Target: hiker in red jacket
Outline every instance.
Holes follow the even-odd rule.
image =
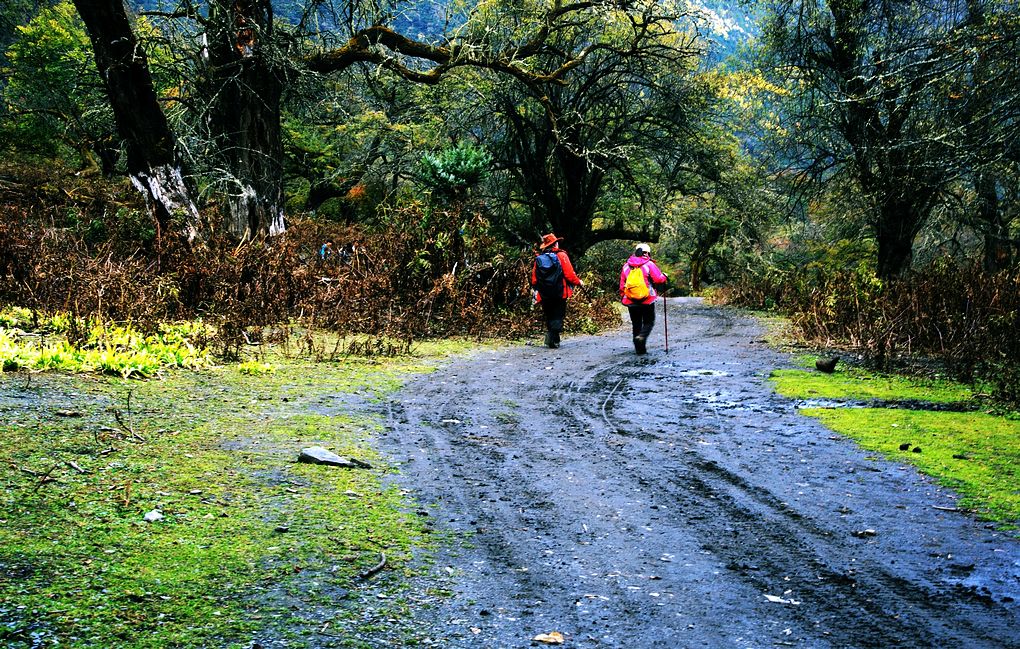
[[[562,238],[551,233],[543,236],[531,273],[531,284],[536,290],[536,301],[541,305],[546,325],[545,345],[551,348],[558,348],[566,310],[567,300],[573,295],[573,287],[581,287],[583,283],[576,274],[567,253],[558,246]]]
[[[637,245],[633,254],[622,267],[619,284],[619,289],[623,304],[627,306],[632,324],[634,349],[638,355],[646,353],[646,341],[654,326],[655,320],[655,310],[654,306],[657,296],[654,284],[665,284],[669,279],[650,258],[650,247],[643,243]]]

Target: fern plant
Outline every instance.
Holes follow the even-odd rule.
[[[476,185],[487,176],[493,159],[485,149],[468,142],[463,142],[457,145],[434,154],[426,154],[421,161],[418,181],[434,194],[448,198],[460,198],[472,187]]]

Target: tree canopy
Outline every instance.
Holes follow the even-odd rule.
[[[896,0],[757,0],[740,16],[718,2],[696,7],[677,1],[629,0],[448,2],[428,5],[396,3],[149,2],[132,13],[120,0],[14,3],[0,12],[3,43],[3,146],[34,156],[64,158],[80,170],[127,176],[145,197],[160,234],[195,244],[219,235],[241,241],[281,235],[295,212],[350,223],[373,223],[389,207],[427,198],[473,202],[493,233],[517,245],[554,230],[579,254],[601,242],[671,239],[669,249],[692,266],[693,283],[725,276],[745,254],[759,254],[777,240],[796,248],[795,229],[853,241],[881,278],[901,277],[918,257],[942,253],[979,255],[988,270],[1013,267],[1017,259],[1018,149],[1014,133],[1020,98],[1011,65],[1018,55],[1019,19],[1003,0]],[[726,34],[742,34],[742,45],[725,42]]]

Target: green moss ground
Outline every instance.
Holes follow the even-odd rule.
[[[0,374],[0,609],[0,645],[7,647],[248,647],[256,637],[286,637],[295,648],[321,639],[324,626],[334,629],[341,646],[359,646],[358,627],[376,622],[339,603],[385,552],[387,568],[377,579],[381,587],[394,589],[386,615],[400,617],[406,604],[399,594],[401,575],[408,575],[411,554],[431,543],[426,523],[402,494],[386,484],[387,471],[371,446],[382,422],[366,405],[383,399],[412,374],[430,370],[439,357],[467,346],[450,344],[419,350],[415,357],[378,361],[350,359],[332,364],[263,357],[274,371],[250,376],[234,366],[165,374],[165,378],[143,382],[67,375]],[[373,464],[372,470],[349,470],[294,463],[300,449],[315,443]],[[165,518],[149,524],[142,517],[157,508]]]
[[[838,366],[836,371],[831,374],[826,374],[813,370],[777,370],[772,373],[771,379],[780,393],[797,398],[869,400],[874,399],[892,401],[924,401],[934,403],[952,403],[970,400],[973,395],[969,387],[952,381],[872,373],[861,369]],[[815,363],[812,356],[811,367]]]
[[[960,494],[960,507],[972,510],[981,517],[1015,529],[1020,520],[1020,421],[1016,417],[980,412],[948,412],[879,408],[808,408],[800,412],[817,418],[834,431],[855,440],[862,448],[880,453],[893,460],[911,464]],[[949,381],[874,374],[857,368],[826,374],[811,370],[777,370],[770,379],[780,394],[799,399],[919,401],[942,404],[968,402],[973,396],[969,387]],[[802,365],[813,366],[814,357],[804,357]],[[899,449],[906,443],[907,450]]]

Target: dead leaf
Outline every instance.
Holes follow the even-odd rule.
[[[563,634],[557,631],[552,631],[554,632],[539,634],[532,639],[533,642],[538,642],[551,645],[556,644],[564,644],[564,638]]]
[[[773,603],[785,604],[794,605],[800,605],[801,602],[791,599],[785,599],[777,596],[765,594],[767,595],[764,595],[767,600]]]

